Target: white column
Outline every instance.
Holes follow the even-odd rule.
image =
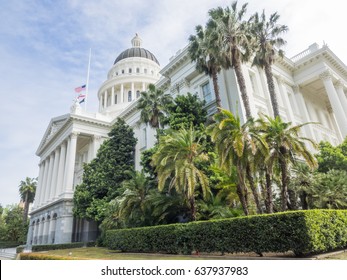
[[[49,158],[49,165],[47,181],[45,193],[44,200],[45,203],[48,202],[51,188],[52,186],[52,178],[53,168],[54,158],[54,154],[52,153]]]
[[[146,86],[145,82],[142,82],[142,91],[145,91],[146,90]]]
[[[40,221],[38,225],[37,223],[37,220],[39,219],[35,218],[36,221],[35,222],[34,232],[33,239],[33,244],[38,244],[39,226],[40,224]]]
[[[50,220],[51,219],[46,218],[43,225],[42,243],[43,244],[47,244],[48,236],[48,231]]]
[[[104,93],[104,108],[108,107],[107,106],[107,89]]]
[[[304,122],[308,122],[312,121],[309,116],[304,98],[301,92],[300,91],[300,87],[297,85],[293,86],[294,96],[297,100],[297,103],[299,111],[304,121]],[[311,124],[309,124],[304,127],[305,131],[306,130],[308,138],[313,139],[315,139],[313,129]]]
[[[59,149],[57,148],[54,153],[53,173],[52,176],[51,186],[49,198],[51,200],[53,200],[55,196],[57,185],[57,179],[59,164]]]
[[[333,109],[334,114],[335,114],[338,125],[343,138],[347,137],[347,120],[342,106],[332,81],[332,79],[331,75],[329,71],[325,71],[319,75],[320,79],[322,79],[330,102]]]
[[[131,100],[132,102],[135,98],[135,93],[134,82],[132,82],[131,85]]]
[[[38,231],[37,240],[37,244],[44,244],[42,243],[43,239],[43,235],[44,221],[43,222],[41,218],[40,217]]]
[[[65,174],[65,182],[64,187],[65,185],[65,191],[70,192],[73,190],[73,183],[75,164],[76,150],[77,142],[77,138],[78,134],[75,132],[73,132],[70,137],[68,144],[67,153],[66,163]]]
[[[124,84],[122,83],[121,85],[121,89],[120,96],[121,94],[120,99],[120,103],[122,104],[124,101]]]
[[[92,135],[91,138],[89,145],[88,152],[88,162],[92,161],[96,156],[97,154],[98,148],[99,150],[101,140],[101,136],[97,135]]]
[[[57,184],[56,188],[55,197],[58,197],[63,191],[64,176],[64,172],[66,156],[66,143],[65,141],[61,144],[60,149],[59,162],[57,180]]]
[[[115,97],[114,86],[112,86],[111,97],[111,106],[115,104]]]
[[[291,123],[295,124],[295,119],[292,107],[291,108],[291,103],[290,103],[284,79],[280,77],[278,77],[277,80],[279,84],[279,87],[280,93],[283,97],[285,104],[284,108],[285,107],[286,108],[288,121],[293,122]]]
[[[54,220],[52,216],[51,215],[49,222],[47,237],[47,241],[46,244],[53,244],[52,237],[54,235],[53,230],[54,230],[55,218]]]
[[[39,170],[38,183],[36,192],[35,197],[34,204],[34,208],[38,207],[39,205],[39,201],[40,195],[42,191],[42,185],[44,169],[44,162],[42,161],[39,165]]]
[[[99,112],[101,112],[103,107],[103,101],[102,96],[100,93],[99,100]]]
[[[47,157],[43,162],[43,171],[42,178],[41,187],[38,200],[38,205],[39,207],[42,203],[44,198],[44,193],[46,185],[46,182],[48,170],[48,162]]]
[[[346,117],[347,119],[347,100],[343,87],[343,85],[340,79],[336,84],[335,87],[338,94],[339,99]]]
[[[27,247],[32,245],[33,244],[34,230],[33,220],[30,220],[29,222],[29,226],[28,231],[26,245]]]

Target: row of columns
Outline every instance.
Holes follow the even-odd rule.
[[[115,92],[115,88],[113,85],[111,88],[111,93],[110,97],[107,90],[105,90],[103,94],[103,98],[100,98],[99,103],[99,111],[100,111],[104,108],[106,108],[109,101],[109,96],[110,98],[110,104],[112,105],[116,104],[115,100],[117,93]],[[122,104],[124,101],[124,83],[120,84],[120,99],[118,103]],[[136,98],[135,93],[135,83],[133,82],[130,83],[131,95],[132,93],[131,101],[135,99]],[[146,89],[146,83],[144,82],[142,82],[142,91],[145,91]],[[128,102],[128,100],[126,97],[126,102]]]
[[[319,77],[323,83],[334,113],[336,118],[337,123],[343,138],[347,136],[347,99],[343,89],[343,85],[341,81],[339,81],[334,85],[331,74],[328,70],[319,75]],[[295,96],[293,100],[298,108],[299,111],[303,118],[304,122],[308,122],[312,121],[310,118],[308,110],[303,96],[298,85],[294,85],[293,88]],[[294,116],[294,112],[286,92],[284,80],[280,78],[278,78],[279,87],[280,93],[284,99],[286,105],[286,109],[288,116],[291,121],[295,120]],[[309,138],[315,139],[315,134],[313,130],[312,126],[306,126],[305,128]]]
[[[326,91],[332,108],[336,118],[336,121],[338,125],[343,138],[347,137],[347,100],[345,94],[343,90],[343,84],[339,80],[336,85],[334,85],[331,74],[329,70],[328,70],[320,74],[320,78],[323,82]]]
[[[39,177],[38,182],[38,189],[36,197],[35,208],[53,200],[59,196],[62,192],[71,192],[73,189],[73,184],[74,168],[77,143],[77,133],[72,133],[67,140],[62,142],[55,150],[40,163]]]
[[[76,153],[78,133],[74,132],[64,141],[49,155],[45,159],[41,161],[39,170],[38,185],[37,191],[35,199],[35,204],[34,209],[49,202],[59,197],[63,192],[73,192],[73,187],[75,168]],[[88,149],[88,161],[90,161],[96,157],[96,153],[102,142],[102,137],[97,135],[92,135],[91,138]]]
[[[28,245],[55,244],[55,233],[57,225],[57,215],[55,214],[54,213],[53,217],[48,216],[45,218],[43,218],[35,220],[30,224],[28,233],[27,242]]]

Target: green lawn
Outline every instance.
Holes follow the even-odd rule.
[[[218,259],[222,258],[224,259],[228,259],[221,256],[192,255],[187,256],[183,255],[156,254],[130,253],[120,253],[119,251],[111,250],[106,248],[94,247],[90,247],[86,248],[77,248],[57,250],[47,251],[37,253],[43,254],[47,254],[53,256],[61,256],[66,257],[70,256],[75,258],[86,259],[123,260],[178,260],[188,260],[199,259],[203,260],[210,259]]]
[[[43,254],[47,254],[52,256],[56,256],[71,257],[79,259],[88,259],[111,260],[216,260],[221,259],[221,260],[244,259],[244,260],[251,259],[267,260],[268,259],[295,259],[294,255],[289,253],[285,254],[264,254],[264,257],[260,257],[255,254],[234,254],[236,255],[229,254],[222,256],[217,254],[215,255],[208,254],[190,255],[181,255],[159,254],[133,253],[122,253],[118,251],[112,250],[106,248],[96,247],[90,247],[86,248],[76,248],[39,252],[37,253]],[[318,258],[323,260],[334,259],[347,260],[347,252],[337,254],[333,254],[329,256],[323,256]]]

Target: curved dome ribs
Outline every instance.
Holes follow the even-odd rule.
[[[160,65],[159,62],[155,56],[149,51],[143,48],[135,47],[131,48],[130,48],[122,52],[116,59],[114,63],[115,64],[119,62],[121,60],[132,57],[139,57],[148,59],[153,61],[159,65]]]

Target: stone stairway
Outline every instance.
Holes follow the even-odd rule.
[[[0,249],[0,259],[8,259],[12,260],[15,259],[17,254],[16,253],[16,248],[8,248],[6,249]]]

